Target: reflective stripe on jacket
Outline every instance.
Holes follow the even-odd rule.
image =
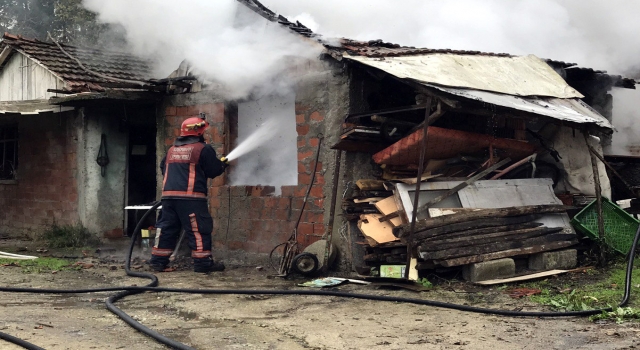
[[[168,150],[167,154],[161,163],[161,169],[164,176],[162,191],[162,198],[173,198],[206,199],[207,193],[207,178],[214,178],[223,173],[224,167],[222,163],[218,158],[214,149],[197,138],[179,138],[174,145]]]

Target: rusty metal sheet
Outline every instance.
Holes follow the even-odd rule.
[[[612,129],[613,127],[607,119],[585,103],[579,99],[569,98],[565,99],[549,97],[522,97],[468,89],[458,89],[439,86],[428,84],[424,85],[458,96],[468,99],[514,109],[573,123],[584,124],[595,124],[604,128]]]
[[[543,60],[533,55],[506,57],[478,55],[439,54],[429,54],[378,58],[361,56],[344,55],[345,58],[382,70],[399,78],[410,79],[423,83],[444,86],[479,90],[519,96],[544,96],[560,98],[580,98],[585,97],[567,84],[563,78]]]
[[[535,146],[526,142],[492,137],[493,136],[431,126],[428,130],[428,141],[425,159],[444,159],[454,157],[462,153],[470,154],[484,150],[492,146],[503,151],[505,156],[518,159],[531,155],[535,150]],[[374,155],[373,160],[379,164],[400,165],[417,164],[420,156],[421,141],[424,133],[423,129],[420,129]]]

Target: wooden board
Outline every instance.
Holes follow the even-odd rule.
[[[548,234],[545,228],[530,229],[532,235],[538,235],[538,237],[527,238],[520,240],[510,240],[502,242],[493,242],[484,244],[480,244],[464,247],[459,247],[434,251],[420,251],[419,254],[425,260],[435,260],[450,259],[458,257],[473,256],[498,252],[524,247],[543,245],[549,243],[563,241],[568,241],[576,238],[576,235],[556,234]]]
[[[374,240],[379,243],[385,243],[399,240],[393,234],[392,229],[392,225],[388,222],[379,222],[379,218],[384,215],[378,214],[364,214],[366,215],[361,215],[361,219],[358,223],[358,227],[362,232],[366,236]]]
[[[397,212],[399,209],[393,196],[392,196],[380,201],[379,201],[374,204],[377,209],[384,215],[389,215],[389,214]],[[399,217],[392,218],[390,221],[393,226],[398,226],[403,224],[402,218],[398,216]]]
[[[369,191],[372,190],[385,190],[384,185],[384,181],[372,179],[360,179],[356,181],[356,186],[361,190]]]
[[[458,258],[446,260],[438,261],[442,266],[447,267],[459,266],[474,263],[521,255],[527,255],[569,247],[578,244],[577,240],[570,241],[552,242],[547,244],[529,247],[525,247],[498,252]]]
[[[491,285],[508,283],[521,281],[525,281],[540,278],[556,275],[567,273],[573,270],[548,270],[550,271],[545,271],[537,273],[520,276],[516,277],[501,279],[495,279],[476,282],[474,283],[482,285]]]

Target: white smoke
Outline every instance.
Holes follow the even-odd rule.
[[[292,57],[314,58],[319,55],[321,48],[307,41],[303,41],[296,35],[276,24],[266,21],[234,0],[134,0],[83,0],[83,5],[88,9],[97,13],[99,21],[124,26],[130,51],[134,54],[156,61],[156,77],[167,77],[185,59],[204,77],[222,84],[229,98],[246,97],[255,87],[276,86],[282,82],[275,81],[287,68]]]
[[[639,62],[640,52],[640,23],[637,19],[640,8],[640,1],[618,0],[480,0],[310,0],[301,1],[280,0],[262,0],[263,5],[290,18],[308,21],[313,29],[324,35],[362,40],[380,39],[408,46],[501,52],[516,54],[534,54],[540,57],[566,61],[619,74],[633,74]]]
[[[640,156],[640,131],[637,126],[638,112],[638,101],[640,101],[640,91],[620,88],[614,88],[611,92],[614,100],[613,109],[613,117],[612,122],[616,129],[612,137],[612,144],[604,152],[610,155],[635,156]]]

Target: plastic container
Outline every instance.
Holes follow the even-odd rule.
[[[607,246],[620,253],[626,254],[630,251],[632,243],[640,222],[617,205],[606,198],[602,198],[603,215],[604,225],[604,242]],[[595,200],[589,204],[573,218],[571,222],[574,227],[595,241],[599,241],[597,207]]]

